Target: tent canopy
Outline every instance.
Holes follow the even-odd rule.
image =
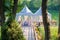
[[[16,18],[18,21],[18,17],[21,16],[33,16],[33,14],[26,5],[25,5],[23,9],[18,13],[16,13]]]
[[[22,8],[21,12],[17,13],[18,16],[25,16],[25,15],[29,16],[33,15],[33,14],[26,5],[25,5],[23,9]]]
[[[33,14],[26,5],[25,5],[23,9],[22,8],[21,12],[17,13],[16,16],[41,16],[42,14],[42,8],[41,7]],[[50,16],[52,15],[48,12],[47,11],[48,16]]]
[[[41,16],[42,14],[42,8],[40,7],[35,13],[34,15],[37,16]],[[52,15],[48,12],[47,11],[48,16],[50,16]]]
[[[26,5],[25,5],[23,9],[18,13],[16,14],[16,18],[18,21],[18,17],[21,16],[42,16],[42,8],[41,7],[33,14]],[[48,11],[47,13],[50,18],[51,18],[51,15]]]

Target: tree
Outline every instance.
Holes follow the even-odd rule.
[[[17,6],[18,0],[14,0],[14,5],[12,11],[12,16],[15,20],[16,12],[17,12],[16,9],[17,11]]]
[[[4,12],[3,0],[0,0],[0,22],[1,30],[3,30],[3,26],[5,21],[5,17]],[[2,35],[1,33],[2,40],[4,38],[3,35],[5,32],[1,31]]]
[[[58,23],[59,21],[58,30],[58,40],[60,40],[60,8],[58,8],[59,10],[59,20]],[[60,0],[59,0],[58,3],[60,7],[60,3],[59,2]]]
[[[8,24],[5,24],[4,21],[5,23],[5,16],[4,12],[6,11],[5,7],[10,9],[9,10],[11,9],[7,6],[6,7],[7,3],[5,6],[5,3],[4,5],[5,1],[9,1],[7,0],[0,0],[0,20],[1,24],[0,22],[2,33],[1,38],[2,36],[2,40],[8,40],[7,31],[7,25],[9,24],[10,26],[9,22],[10,23],[12,20],[10,20],[9,19]],[[12,12],[12,15],[10,16],[15,17],[17,6],[16,8],[17,4],[17,1],[19,0],[14,0],[14,4]],[[9,3],[9,5],[10,5],[10,4]]]
[[[47,15],[46,11],[47,7],[47,0],[42,0],[42,14],[44,27],[45,33],[45,40],[49,40],[50,34],[49,23],[47,19]]]
[[[17,23],[15,19],[16,15],[17,6],[18,0],[14,0],[13,6],[11,12],[12,10],[12,13],[9,19],[11,20],[8,20],[9,25],[8,26],[7,32],[8,38],[8,40],[25,40],[24,35],[23,37],[23,33],[19,24],[20,23]],[[8,34],[9,34],[9,35],[8,36]]]
[[[60,9],[59,11],[59,22],[58,33],[58,40],[60,40]]]
[[[0,23],[1,21],[0,25],[2,26],[3,22],[4,24],[5,19],[4,15],[3,4],[3,0],[0,0]]]
[[[13,6],[11,5],[13,7],[9,7],[11,8],[11,12],[10,10],[11,13],[9,18],[7,22],[8,26],[10,26],[10,22],[11,24],[12,20],[15,20],[16,12],[17,12],[16,9],[17,11],[17,6],[18,0],[13,0]],[[12,2],[12,1],[11,0],[11,2]]]

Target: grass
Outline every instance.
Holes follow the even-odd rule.
[[[58,31],[58,27],[50,27],[50,40],[57,40]],[[45,32],[44,31],[44,27],[39,27],[40,32],[42,35],[44,40],[45,36],[44,38]]]

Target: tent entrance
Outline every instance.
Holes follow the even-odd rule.
[[[31,16],[21,16],[17,19],[20,21],[18,21],[21,25],[22,26],[31,26]]]

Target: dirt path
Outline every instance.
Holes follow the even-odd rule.
[[[22,27],[23,33],[26,39],[27,40],[35,40],[34,35],[33,28],[31,27]]]

